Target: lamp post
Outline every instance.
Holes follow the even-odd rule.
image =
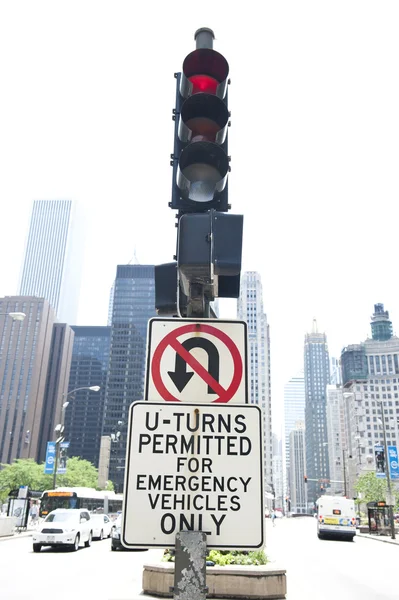
[[[71,390],[70,392],[62,394],[65,400],[62,405],[61,418],[61,423],[56,425],[54,432],[57,434],[55,454],[55,458],[53,476],[53,489],[57,488],[56,487],[57,471],[58,467],[59,455],[60,444],[65,440],[64,433],[64,429],[65,411],[69,403],[67,400],[67,398],[78,391],[83,390],[87,390],[97,392],[101,390],[100,386],[84,386]]]
[[[381,410],[381,421],[383,432],[384,443],[385,467],[385,471],[387,480],[387,484],[389,500],[389,508],[388,506],[390,523],[391,533],[391,538],[394,539],[396,538],[395,532],[395,528],[393,511],[393,507],[391,502],[392,496],[392,490],[390,472],[390,466],[388,454],[388,450],[387,441],[385,420],[383,404],[383,400],[377,400],[377,403],[380,404]]]

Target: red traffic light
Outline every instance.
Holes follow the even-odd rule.
[[[205,39],[205,43],[211,43],[209,47],[198,45],[204,43],[204,36],[213,39],[214,35],[211,30],[203,29],[196,31],[197,49],[186,56],[183,63],[182,72],[176,75],[177,82],[176,91],[176,106],[174,110],[175,128],[175,141],[171,164],[174,168],[171,207],[183,213],[214,209],[221,212],[229,211],[227,181],[230,168],[229,162],[227,134],[230,115],[227,104],[227,91],[229,66],[225,58],[213,49],[211,39]]]
[[[227,79],[229,71],[229,66],[225,58],[219,53],[212,49],[206,48],[202,48],[191,52],[184,60],[180,85],[180,92],[183,98],[187,98],[198,93],[207,93],[215,95],[222,99],[225,97],[227,86]]]

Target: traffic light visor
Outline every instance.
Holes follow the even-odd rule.
[[[229,112],[224,102],[216,96],[204,93],[200,93],[190,97],[184,102],[181,111],[178,134],[181,141],[186,142],[208,141],[223,144],[227,134],[227,129],[229,118]]]
[[[229,67],[225,58],[219,53],[212,49],[197,49],[189,54],[184,60],[183,65],[180,92],[183,97],[187,98],[192,95],[203,92],[218,96],[223,99],[226,93],[227,79],[229,71]]]
[[[216,144],[211,142],[199,142],[188,145],[182,152],[179,159],[179,165],[177,173],[177,184],[181,192],[183,197],[194,202],[199,203],[208,202],[212,201],[217,193],[223,190],[226,184],[229,167],[229,160],[222,148]]]

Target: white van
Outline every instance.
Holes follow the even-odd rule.
[[[341,496],[326,496],[319,497],[316,504],[318,509],[317,516],[317,532],[319,539],[328,538],[343,538],[352,540],[356,534],[356,520],[355,505],[353,500],[345,498]]]

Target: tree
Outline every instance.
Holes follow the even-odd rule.
[[[34,490],[41,491],[47,488],[51,487],[51,476],[44,474],[44,466],[38,464],[32,459],[17,459],[11,464],[2,464],[0,474],[0,497],[2,501],[8,496],[10,491],[25,485]]]
[[[98,469],[93,464],[86,460],[76,457],[72,457],[67,460],[66,473],[62,475],[57,475],[57,487],[83,487],[98,488]]]
[[[385,501],[387,490],[387,484],[386,479],[382,478],[377,478],[375,472],[370,472],[364,474],[360,476],[356,484],[355,488],[357,492],[362,494],[361,501],[366,503],[371,502],[381,501]]]
[[[10,491],[26,485],[31,489],[37,491],[42,491],[53,488],[53,476],[44,474],[44,464],[38,464],[32,459],[17,459],[11,464],[5,464],[1,465],[0,476],[0,500],[3,501],[8,497]],[[78,457],[72,457],[67,460],[67,469],[65,474],[61,475],[57,475],[57,487],[88,487],[98,489],[98,469],[91,463]],[[110,480],[107,484],[106,488],[109,492],[115,488]]]

